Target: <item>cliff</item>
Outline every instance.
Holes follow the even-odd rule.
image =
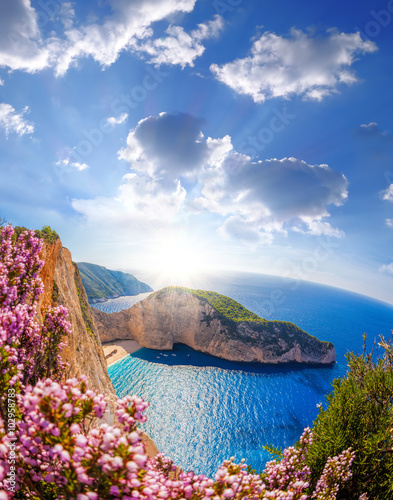
[[[45,263],[40,275],[44,285],[44,293],[40,296],[39,307],[41,314],[45,307],[63,305],[69,310],[69,317],[72,327],[72,333],[67,339],[67,346],[61,355],[69,364],[68,372],[64,375],[64,379],[86,374],[91,388],[96,391],[107,395],[109,407],[103,419],[109,423],[114,423],[114,403],[116,396],[112,383],[109,377],[100,339],[97,332],[77,266],[72,261],[70,251],[62,246],[59,238],[53,244],[44,243],[41,257]]]
[[[68,372],[64,374],[64,379],[79,376],[83,374],[87,375],[90,388],[100,393],[104,393],[108,402],[108,407],[101,421],[113,424],[115,420],[115,408],[114,403],[117,398],[111,381],[109,377],[100,339],[95,324],[77,265],[72,262],[70,251],[62,246],[59,238],[51,243],[45,242],[41,253],[41,258],[45,263],[40,275],[44,285],[44,291],[39,300],[38,309],[41,316],[45,307],[63,305],[68,308],[72,332],[67,339],[67,346],[61,355],[69,364]],[[158,453],[158,449],[150,437],[143,433],[142,439],[146,447],[146,451],[149,456],[154,456]]]
[[[102,266],[89,263],[82,262],[77,264],[79,269],[82,280],[89,302],[94,303],[108,299],[126,295],[136,295],[140,293],[149,292],[153,291],[149,285],[138,280],[131,274],[110,270]]]
[[[108,314],[93,308],[91,310],[101,338],[102,342],[120,339],[130,339],[138,341],[142,346],[152,349],[172,349],[175,343],[181,343],[199,351],[232,361],[245,362],[255,362],[273,364],[293,362],[312,364],[330,364],[335,362],[336,354],[333,344],[321,341],[305,332],[292,323],[279,321],[268,321],[258,317],[233,300],[215,293],[170,287],[153,294],[129,309],[116,313]]]

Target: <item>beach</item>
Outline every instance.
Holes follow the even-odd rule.
[[[142,348],[142,346],[137,342],[133,340],[114,340],[116,341],[107,342],[102,344],[103,349],[105,358],[108,366],[130,354]]]

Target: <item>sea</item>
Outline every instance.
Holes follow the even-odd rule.
[[[374,356],[381,352],[378,343],[380,334],[391,339],[393,324],[393,306],[368,297],[340,289],[303,281],[290,281],[280,277],[242,273],[233,273],[204,279],[203,289],[209,289],[233,298],[258,315],[267,319],[291,321],[310,334],[320,339],[333,342],[337,353],[337,362],[331,366],[310,366],[294,364],[282,366],[267,366],[255,364],[229,362],[197,352],[184,345],[176,345],[173,351],[157,351],[143,348],[110,366],[108,371],[119,398],[129,394],[138,394],[151,404],[146,412],[148,419],[142,427],[152,438],[159,449],[172,459],[181,468],[212,477],[224,460],[233,456],[237,462],[243,458],[255,471],[262,471],[267,461],[272,458],[264,446],[283,448],[294,444],[300,436],[304,428],[312,425],[318,414],[320,405],[326,407],[325,395],[331,392],[334,378],[346,376],[348,352],[363,353],[365,333],[368,351],[375,342]],[[141,296],[123,297],[94,305],[107,312],[114,312],[129,307],[148,294]]]

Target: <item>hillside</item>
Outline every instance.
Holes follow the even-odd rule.
[[[252,362],[271,364],[294,362],[305,364],[333,364],[336,359],[335,349],[332,343],[322,341],[308,334],[292,323],[283,321],[269,321],[254,314],[232,299],[214,292],[176,287],[167,287],[151,295],[128,309],[115,313],[108,314],[93,308],[91,310],[102,342],[120,339],[135,340],[145,347],[152,349],[172,349],[175,343],[185,344],[196,350],[231,361]]]
[[[128,295],[135,295],[142,293],[154,291],[150,286],[138,280],[131,274],[110,270],[102,266],[84,262],[79,262],[77,264],[88,299],[90,303],[96,303],[108,299]]]
[[[197,289],[192,289],[184,287],[167,287],[159,291],[165,293],[167,291],[173,291],[179,293],[190,293],[200,299],[205,301],[213,307],[222,317],[237,323],[239,322],[250,321],[257,323],[266,323],[266,320],[261,318],[254,313],[248,310],[238,302],[231,298],[223,295],[216,292]]]

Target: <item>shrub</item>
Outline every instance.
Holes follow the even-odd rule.
[[[312,471],[310,484],[315,485],[328,457],[336,455],[351,446],[356,454],[352,468],[353,475],[339,494],[339,498],[355,498],[365,492],[370,498],[378,500],[391,500],[393,496],[393,346],[382,338],[379,345],[383,350],[383,355],[374,362],[372,353],[359,356],[351,353],[347,355],[348,369],[346,376],[333,381],[333,392],[326,397],[328,404],[327,408],[320,407],[318,416],[313,426],[314,439],[306,460]]]

